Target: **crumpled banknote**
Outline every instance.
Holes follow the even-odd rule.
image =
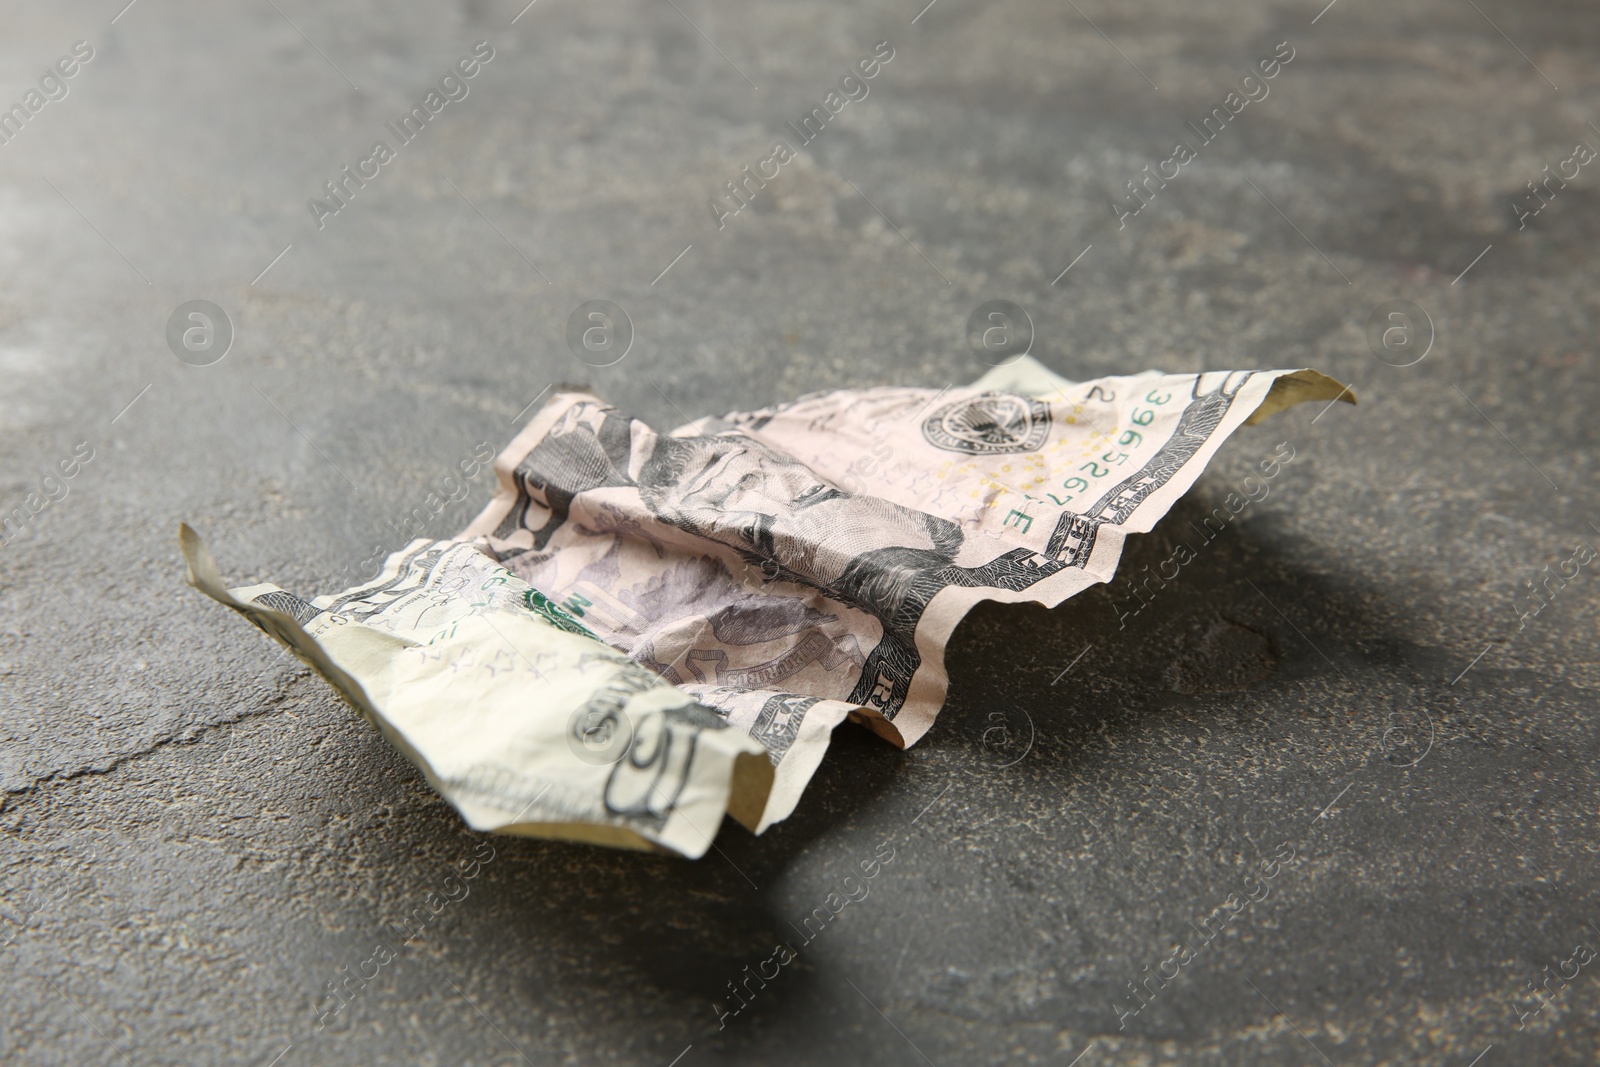
[[[473,827],[701,855],[726,814],[757,832],[792,813],[839,723],[850,717],[904,748],[928,732],[947,693],[942,651],[962,617],[980,600],[1054,605],[1113,574],[1127,535],[1151,530],[1234,430],[1305,400],[1355,400],[1348,388],[1314,371],[1156,373],[1070,382],[1025,356],[960,389],[889,387],[823,392],[770,408],[707,418],[662,434],[586,392],[558,392],[496,458],[497,494],[456,539],[412,542],[369,583],[307,602],[271,585],[226,591],[197,536],[183,528],[192,584],[248,617],[320,673],[412,760]]]

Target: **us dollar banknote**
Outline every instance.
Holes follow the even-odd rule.
[[[308,602],[272,584],[227,590],[200,538],[185,524],[179,531],[192,585],[241,614],[287,647],[326,680],[414,764],[474,829],[580,840],[621,847],[664,849],[695,858],[708,849],[726,814],[756,830],[771,793],[772,766],[760,744],[685,693],[598,641],[578,623],[472,544],[417,540],[392,556],[374,581]]]
[[[455,539],[416,542],[390,556],[376,580],[307,602],[271,585],[226,590],[197,536],[183,528],[192,583],[289,646],[389,738],[475,828],[703,854],[725,813],[758,833],[792,813],[839,723],[850,717],[904,748],[928,732],[947,693],[943,651],[961,618],[980,600],[1054,605],[1113,574],[1127,535],[1151,530],[1234,430],[1304,400],[1355,400],[1346,387],[1314,371],[1150,373],[1073,383],[1026,356],[961,389],[881,388],[824,392],[771,408],[705,418],[662,434],[585,391],[555,394],[496,459],[497,495]]]
[[[1343,385],[1314,371],[1150,373],[1073,383],[1026,357],[960,389],[878,388],[824,392],[775,407],[706,418],[662,434],[588,393],[554,395],[497,458],[498,494],[460,537],[477,540],[514,573],[581,620],[598,637],[748,730],[773,755],[781,777],[794,740],[850,715],[902,747],[926,734],[947,694],[943,650],[960,619],[980,600],[1054,605],[1113,574],[1127,535],[1147,531],[1193,483],[1225,439],[1241,425],[1305,400],[1355,399]],[[793,769],[808,778],[818,752],[813,746]]]

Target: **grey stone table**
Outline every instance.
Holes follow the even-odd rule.
[[[1079,1064],[1588,1064],[1600,1054],[1596,645],[1596,358],[1600,27],[1591,4],[1494,0],[930,4],[470,1],[453,4],[100,0],[4,6],[0,114],[0,623],[0,1060],[8,1064]],[[658,426],[840,386],[966,382],[986,368],[965,340],[968,315],[991,298],[1026,309],[1038,358],[1073,378],[1137,370],[1314,366],[1353,384],[1361,406],[1303,407],[1239,435],[1156,532],[1133,541],[1120,578],[1055,610],[979,608],[954,636],[951,702],[927,741],[904,753],[846,726],[794,817],[758,839],[730,825],[700,862],[475,835],[328,688],[182,580],[176,524],[192,521],[234,579],[328,592],[418,507],[430,535],[458,528],[490,490],[435,510],[428,494],[481,443],[497,449],[552,382],[585,383]],[[590,298],[624,307],[635,331],[626,359],[598,369],[568,351],[567,316]],[[386,965],[373,948],[476,855],[479,876]],[[891,853],[863,898],[806,942],[796,928],[864,860]],[[1295,458],[1214,538],[1197,531],[1281,442]],[[378,968],[339,1015],[318,1032],[316,1008],[330,983]],[[828,93],[882,41],[892,54],[834,115]],[[1128,579],[1166,573],[1181,542],[1195,555],[1142,601]],[[737,1001],[785,940],[798,956]],[[196,299],[227,316],[189,320]]]

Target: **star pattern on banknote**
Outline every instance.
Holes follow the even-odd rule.
[[[516,669],[517,659],[516,654],[509,649],[498,649],[490,661],[481,664],[489,673],[491,678],[501,673],[509,673]]]
[[[542,678],[546,677],[546,671],[553,669],[557,660],[553,654],[542,651],[535,651],[532,656],[527,662],[528,672]]]

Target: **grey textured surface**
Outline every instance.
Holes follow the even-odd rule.
[[[1586,167],[1520,232],[1510,203],[1582,141],[1600,147],[1600,27],[1592,3],[1300,2],[967,3],[785,4],[494,2],[309,4],[4,4],[0,104],[10,105],[79,38],[96,54],[0,153],[0,511],[11,512],[80,441],[94,457],[0,554],[0,1059],[8,1064],[1033,1063],[1063,1064],[1587,1064],[1600,1057],[1600,997],[1592,963],[1518,1029],[1536,986],[1597,933],[1597,611],[1592,564],[1519,631],[1524,585],[1596,531],[1596,171]],[[1128,552],[1124,573],[1157,566],[1280,440],[1297,458],[1124,629],[1125,578],[1054,610],[980,608],[955,635],[952,698],[932,736],[904,754],[847,725],[793,819],[758,839],[731,825],[701,863],[504,838],[472,887],[320,1034],[313,1005],[477,844],[407,764],[259,634],[183,585],[175,526],[194,522],[233,578],[327,592],[480,440],[502,446],[519,411],[551,382],[585,382],[658,426],[840,385],[964,382],[985,368],[963,343],[968,312],[995,297],[1029,309],[1043,360],[1073,378],[1147,368],[1314,366],[1354,384],[1360,408],[1297,409],[1238,436],[1187,500]],[[455,101],[319,231],[305,205],[480,39],[496,54]],[[706,204],[883,39],[896,56],[829,127],[719,232]],[[1121,231],[1111,204],[1282,40],[1296,58]],[[883,841],[895,850],[872,886],[720,1030],[715,1004]],[[1286,842],[1296,858],[1136,1015],[1131,991]],[[562,343],[567,314],[593,297],[627,308],[638,340],[616,367],[586,368]],[[1426,360],[1400,369],[1375,358],[1365,332],[1373,308],[1401,298],[1424,307],[1438,333]],[[168,314],[196,297],[225,307],[237,333],[226,359],[197,369],[167,351]],[[455,530],[489,491],[485,478],[427,529]]]

